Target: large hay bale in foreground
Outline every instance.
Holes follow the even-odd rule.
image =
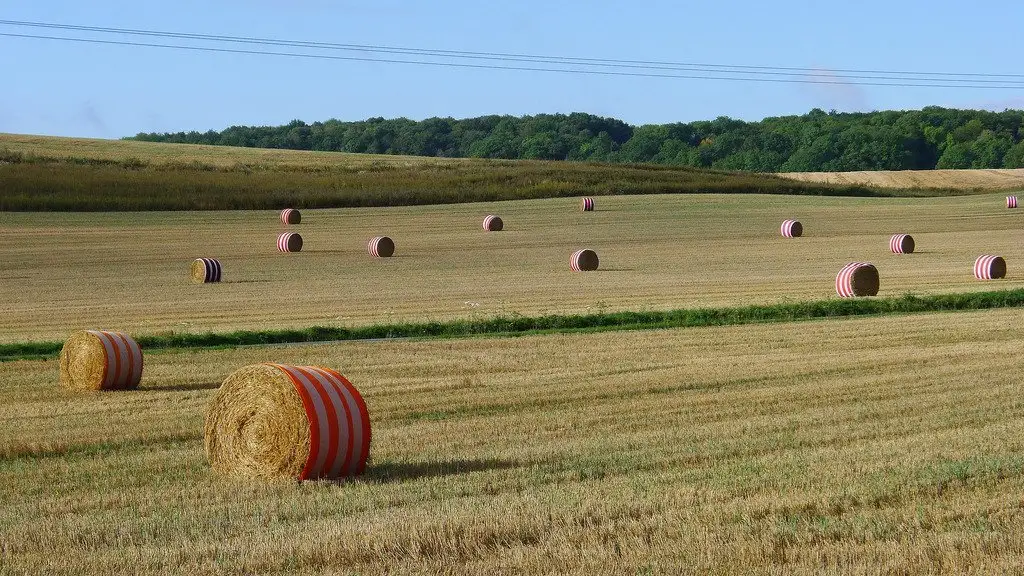
[[[368,251],[371,256],[384,258],[393,256],[395,249],[395,245],[392,239],[386,236],[378,236],[371,239],[368,244]]]
[[[783,221],[780,229],[782,237],[793,238],[802,236],[803,229],[802,225],[799,221],[788,219]]]
[[[1018,204],[1017,197],[1015,196],[1006,196],[1006,204],[1007,208],[1017,208]]]
[[[840,297],[869,296],[877,295],[879,288],[879,275],[875,266],[869,263],[859,262],[853,262],[843,267],[837,275],[835,283],[836,292]]]
[[[586,197],[581,199],[581,207],[582,211],[595,211],[595,203],[594,198]]]
[[[88,330],[74,332],[65,343],[60,354],[60,382],[64,387],[74,390],[127,390],[137,388],[141,378],[143,367],[143,357],[141,349],[134,339],[122,332]]]
[[[303,246],[303,239],[298,233],[290,232],[286,232],[279,235],[277,245],[280,252],[300,252]]]
[[[291,208],[287,208],[282,210],[280,214],[280,218],[282,222],[287,225],[295,225],[300,224],[301,220],[301,215],[299,211]]]
[[[497,231],[501,231],[503,228],[503,222],[501,218],[497,216],[493,215],[488,215],[483,222],[483,226],[484,230],[493,232]]]
[[[218,260],[211,258],[197,258],[192,262],[191,269],[191,277],[194,283],[216,283],[221,281],[222,273],[222,268],[221,264]]]
[[[213,469],[219,472],[266,478],[334,479],[361,474],[364,470],[369,454],[371,435],[370,420],[366,405],[356,388],[340,374],[327,368],[273,364],[247,365],[228,376],[210,402],[205,420],[205,448]]]
[[[974,267],[974,274],[977,279],[1000,279],[1006,277],[1007,268],[1005,260],[1001,256],[988,255],[984,255],[977,258]]]
[[[573,253],[570,258],[570,266],[572,270],[577,272],[597,270],[599,265],[599,258],[595,251],[588,249],[581,249]]]
[[[916,244],[912,236],[905,234],[895,234],[890,239],[890,249],[893,253],[900,254],[909,254],[914,252]]]

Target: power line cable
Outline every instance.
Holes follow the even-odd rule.
[[[555,56],[494,52],[480,52],[400,47],[380,45],[355,44],[286,40],[251,37],[157,31],[151,30],[75,25],[11,20],[0,20],[0,25],[47,28],[79,31],[211,41],[325,49],[392,53],[413,55],[521,61],[537,63],[572,64],[601,66],[632,67],[662,69],[683,69],[687,71],[741,72],[753,74],[759,72],[791,72],[795,75],[819,76],[823,74],[839,75],[846,74],[881,75],[943,77],[945,81],[961,82],[978,80],[956,80],[955,77],[978,78],[1024,78],[1024,74],[994,73],[936,72],[813,68],[698,63]],[[906,78],[885,78],[899,80]],[[689,70],[698,67],[702,70]]]
[[[987,83],[983,84],[944,84],[938,82],[967,82],[954,80],[916,79],[895,79],[901,82],[870,82],[857,79],[849,81],[841,79],[823,79],[819,76],[810,78],[766,78],[745,76],[746,72],[733,71],[707,71],[716,75],[666,74],[650,72],[630,72],[624,71],[501,65],[378,58],[292,52],[280,52],[261,50],[249,50],[200,46],[65,37],[30,34],[0,33],[0,37],[60,41],[104,45],[161,48],[203,52],[286,57],[341,61],[371,62],[471,69],[543,72],[606,76],[679,79],[716,80],[751,82],[797,84],[851,85],[895,87],[960,88],[985,89],[1022,89],[1023,85],[1006,83],[998,84]],[[888,80],[885,78],[873,77],[867,79]]]

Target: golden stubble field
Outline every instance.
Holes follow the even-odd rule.
[[[111,161],[122,161],[136,159],[155,165],[175,165],[199,163],[225,169],[243,165],[280,169],[311,169],[342,166],[351,169],[388,166],[445,166],[468,165],[487,161],[468,159],[447,159],[426,157],[267,149],[218,146],[172,144],[123,140],[59,137],[0,133],[0,147],[26,154],[49,158],[85,159]]]
[[[1024,187],[1024,169],[936,169],[930,170],[874,171],[833,172],[805,172],[779,173],[778,176],[799,181],[849,185],[863,185],[886,188],[946,189],[977,190],[995,190],[1018,189]]]
[[[417,342],[360,343],[149,353],[142,388],[137,392],[74,395],[58,388],[55,360],[0,363],[0,573],[285,573],[318,574],[451,573],[496,574],[1013,573],[1024,563],[1024,410],[1019,367],[1024,310],[1000,310],[752,326]],[[226,374],[247,363],[270,361],[336,366],[360,388],[370,408],[374,435],[369,472],[350,483],[259,483],[213,475],[206,461],[201,438],[205,405]]]
[[[881,295],[979,290],[1019,285],[1021,211],[1005,209],[1003,194],[932,199],[868,199],[748,195],[674,195],[599,197],[596,212],[580,213],[576,200],[562,199],[396,208],[304,210],[302,224],[286,229],[272,211],[94,213],[0,213],[0,302],[5,303],[0,342],[63,338],[74,328],[120,329],[139,334],[338,325],[342,326],[524,314],[573,313],[772,303],[834,297],[834,276],[848,261],[872,261],[881,272]],[[1009,266],[1008,281],[980,282],[971,276],[974,258],[989,253],[1005,256]],[[187,272],[195,257],[218,257],[225,268],[223,284],[191,285]],[[569,255],[578,248],[594,248],[602,259],[600,271],[580,274],[569,271]],[[383,233],[397,242],[396,258],[378,260],[367,255],[366,241]],[[287,229],[298,231],[306,241],[302,253],[284,254],[276,250],[276,235]],[[891,255],[887,239],[896,231],[913,234],[919,251],[911,255]],[[784,218],[798,218],[805,226],[804,238],[782,239],[777,228]],[[487,233],[480,226],[485,215],[494,213],[505,219],[505,232]]]

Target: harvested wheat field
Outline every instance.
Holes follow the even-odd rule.
[[[0,362],[0,555],[5,573],[293,573],[650,574],[833,573],[1011,573],[1024,563],[1024,414],[1017,352],[1024,346],[1024,309],[735,327],[434,341],[275,347],[148,354],[145,381],[139,391],[81,396],[59,389],[56,361]],[[212,473],[203,448],[204,412],[216,388],[234,369],[261,361],[335,367],[360,388],[373,422],[372,458],[364,476],[344,484],[251,481]]]
[[[963,169],[957,170],[936,169],[932,170],[828,172],[806,172],[780,173],[776,175],[799,181],[846,185],[865,185],[875,187],[903,189],[1011,190],[1018,190],[1024,188],[1024,169]]]
[[[70,330],[100,326],[133,334],[359,325],[513,315],[666,309],[787,302],[834,297],[835,272],[853,260],[873,262],[884,279],[880,296],[994,289],[1020,285],[1012,264],[1020,260],[1020,213],[1004,209],[1004,194],[938,198],[854,198],[753,195],[667,195],[602,197],[600,210],[583,213],[572,198],[414,207],[305,210],[301,234],[306,243],[300,253],[281,254],[274,244],[283,227],[277,211],[86,213],[0,213],[0,298],[5,308],[0,343],[33,339],[63,340]],[[1012,272],[999,286],[974,281],[972,267],[978,254],[1003,254]],[[198,286],[188,281],[189,265],[196,257],[214,255],[231,274],[220,283]],[[600,254],[600,270],[586,275],[571,272],[567,256],[582,246]],[[366,241],[386,230],[401,246],[392,259],[368,258]],[[913,255],[892,255],[888,242],[893,233],[912,231],[918,247]],[[516,225],[498,234],[481,233],[481,217],[496,212]],[[779,222],[797,216],[808,231],[796,240],[779,236]]]

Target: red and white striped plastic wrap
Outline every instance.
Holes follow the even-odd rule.
[[[584,197],[581,202],[581,207],[583,211],[594,211],[595,207],[595,203],[594,198],[590,197]]]
[[[570,266],[571,270],[576,272],[593,271],[598,269],[599,263],[599,258],[595,251],[588,249],[582,249],[574,252],[570,258]]]
[[[87,330],[86,332],[98,338],[103,345],[106,357],[103,384],[103,389],[134,389],[140,384],[143,368],[143,357],[141,349],[137,342],[128,334],[121,332]]]
[[[803,227],[801,223],[796,220],[788,219],[783,221],[780,229],[782,237],[793,238],[802,236]]]
[[[1006,196],[1006,208],[1017,208],[1018,204],[1017,197],[1015,196]]]
[[[365,469],[369,453],[371,437],[370,419],[366,405],[358,390],[343,376],[334,370],[318,367],[270,364],[285,373],[293,383],[300,397],[310,425],[310,441],[309,454],[299,479],[333,479],[361,474]]]
[[[853,262],[844,266],[836,276],[835,285],[836,292],[840,297],[873,296],[877,294],[879,281],[877,269],[873,264],[862,262]]]
[[[900,254],[906,254],[913,253],[915,249],[915,242],[912,236],[905,234],[894,234],[890,240],[890,249],[893,253]]]
[[[298,233],[290,232],[286,232],[279,235],[277,242],[278,250],[282,252],[297,252],[301,251],[303,244],[303,239]]]
[[[503,228],[503,222],[501,218],[497,216],[493,215],[488,215],[483,221],[483,229],[487,231],[501,231]]]
[[[301,215],[299,211],[291,208],[288,208],[281,211],[280,216],[282,223],[289,225],[295,225],[300,224],[301,220]]]
[[[977,258],[974,265],[974,274],[977,279],[987,280],[1004,278],[1006,274],[1006,262],[1002,257],[991,255],[984,255]]]
[[[368,244],[368,253],[372,256],[382,258],[384,258],[393,256],[395,249],[395,245],[392,239],[386,236],[378,236],[371,239]]]
[[[222,265],[217,259],[211,258],[198,258],[193,261],[192,270],[192,274],[193,280],[197,283],[216,283],[221,281],[222,275]]]

